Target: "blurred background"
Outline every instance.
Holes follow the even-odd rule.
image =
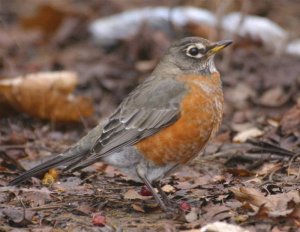
[[[285,109],[295,103],[298,96],[295,83],[299,86],[299,43],[293,44],[300,37],[299,25],[300,17],[298,13],[300,9],[299,2],[295,0],[258,1],[226,0],[201,1],[193,0],[150,0],[136,1],[100,0],[78,1],[29,0],[25,2],[16,0],[12,1],[1,1],[0,10],[1,27],[0,40],[0,74],[1,78],[10,78],[31,73],[46,71],[69,70],[77,72],[79,81],[76,91],[85,96],[91,97],[95,107],[95,114],[98,119],[110,113],[130,90],[147,77],[171,42],[185,36],[201,36],[214,41],[222,39],[234,39],[234,46],[217,57],[217,65],[223,77],[226,101],[225,115],[239,122],[252,120],[257,108],[261,114],[261,107],[277,119]]]

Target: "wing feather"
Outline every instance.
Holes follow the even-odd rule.
[[[100,160],[104,156],[121,151],[124,147],[133,145],[145,138],[154,134],[177,121],[180,116],[180,103],[182,98],[186,92],[186,87],[182,84],[170,78],[157,80],[157,77],[152,77],[137,88],[129,95],[112,115],[104,127],[101,135],[91,150],[90,156],[80,162],[74,163],[72,170],[80,169]]]

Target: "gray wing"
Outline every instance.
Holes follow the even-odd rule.
[[[186,92],[186,88],[183,83],[179,83],[173,79],[161,79],[152,76],[140,85],[127,97],[110,117],[106,124],[104,126],[101,134],[91,151],[89,157],[85,157],[86,159],[70,165],[71,170],[77,170],[85,167],[101,159],[102,157],[121,150],[126,146],[134,145],[139,141],[158,132],[163,128],[173,124],[180,116],[180,103],[182,98]]]

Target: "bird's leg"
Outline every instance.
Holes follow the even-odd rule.
[[[171,206],[172,204],[170,200],[164,191],[162,190],[161,185],[159,181],[156,182],[152,184],[157,188],[158,192],[162,198],[163,201],[166,205]]]
[[[139,164],[138,164],[136,168],[137,174],[139,177],[146,185],[151,192],[156,201],[164,211],[167,211],[167,208],[165,204],[158,194],[157,194],[155,190],[148,179],[145,172],[145,167],[144,167]]]

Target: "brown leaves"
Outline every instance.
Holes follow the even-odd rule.
[[[152,196],[145,196],[140,194],[136,191],[134,189],[130,189],[125,193],[124,194],[124,199],[132,200],[136,199],[145,200],[152,198]]]
[[[277,107],[281,106],[285,103],[287,102],[290,97],[290,94],[285,93],[283,87],[281,86],[276,86],[266,91],[261,97],[259,101],[260,104],[264,106],[273,107]]]
[[[285,217],[293,219],[298,220],[300,219],[299,208],[300,210],[300,196],[298,190],[293,190],[286,193],[280,193],[272,195],[266,195],[256,189],[243,187],[237,188],[235,187],[230,189],[234,194],[236,199],[245,204],[247,204],[247,208],[252,210],[255,212],[254,216],[261,218],[266,218],[266,217],[270,218]]]
[[[65,16],[65,13],[61,10],[50,5],[43,5],[37,10],[36,14],[31,17],[27,17],[22,20],[22,26],[27,29],[31,29],[34,28],[42,30],[43,32],[47,34],[51,34],[56,31],[56,30],[59,26],[63,20]]]
[[[86,10],[85,7],[71,7],[63,2],[53,2],[49,3],[43,2],[34,7],[30,15],[27,11],[27,15],[22,18],[21,23],[22,27],[27,30],[31,30],[33,29],[38,30],[44,34],[47,40],[51,35],[55,35],[58,37],[60,37],[63,30],[69,27],[71,30],[74,26],[74,18],[77,24],[80,20],[84,19],[88,13],[84,11]]]
[[[33,216],[34,213],[31,211],[24,209],[26,208],[15,207],[11,207],[9,208],[4,208],[2,211],[3,216],[7,217],[10,225],[14,227],[25,227],[31,224],[33,224],[32,220]]]
[[[19,77],[12,79],[4,79],[0,81],[0,102],[5,102],[18,111],[27,113],[32,116],[44,119],[48,119],[58,121],[79,121],[81,117],[86,117],[91,115],[93,111],[91,100],[81,96],[77,97],[71,94],[77,84],[77,77],[75,73],[65,71],[63,72],[50,72],[30,74],[23,77]]]
[[[299,99],[297,104],[285,113],[282,118],[280,123],[281,127],[281,130],[283,134],[287,134],[296,133],[294,134],[300,136],[300,99]]]

